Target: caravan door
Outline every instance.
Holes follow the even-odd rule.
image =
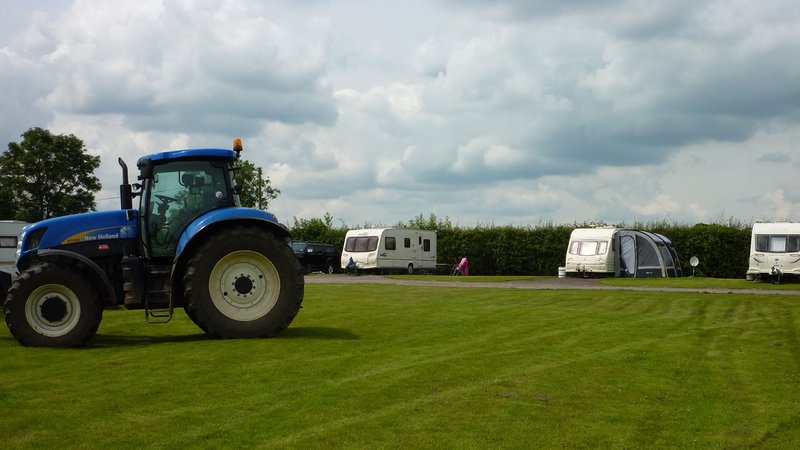
[[[414,267],[419,267],[419,263],[421,258],[420,252],[422,247],[422,237],[420,233],[416,233],[412,238],[411,255],[411,261]]]
[[[661,255],[653,239],[649,239],[642,233],[636,235],[637,245],[637,264],[636,277],[664,277]]]
[[[619,272],[616,276],[623,277],[634,277],[636,273],[636,245],[634,236],[627,234],[620,233],[619,238],[620,251],[619,254],[620,263]]]

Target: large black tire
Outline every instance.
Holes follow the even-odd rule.
[[[274,235],[255,227],[240,226],[222,231],[199,246],[189,262],[184,280],[185,309],[189,317],[210,336],[221,338],[273,337],[288,327],[300,309],[304,293],[303,269],[291,249]]]
[[[84,278],[80,271],[72,267],[43,263],[31,267],[22,273],[9,289],[4,309],[6,322],[11,333],[20,343],[27,346],[74,347],[83,345],[96,334],[102,315],[103,309],[94,286]]]

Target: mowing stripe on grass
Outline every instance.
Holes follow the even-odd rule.
[[[291,448],[592,447],[792,447],[800,443],[797,426],[800,394],[800,346],[795,312],[800,298],[793,296],[720,295],[608,291],[530,291],[514,289],[475,289],[380,285],[307,285],[303,309],[289,329],[276,339],[219,341],[208,339],[182,314],[166,326],[146,325],[138,312],[108,311],[90,348],[79,350],[29,349],[18,346],[5,331],[0,336],[0,426],[6,447],[287,447]]]

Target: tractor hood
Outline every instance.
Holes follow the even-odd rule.
[[[60,217],[44,220],[25,227],[21,235],[19,252],[17,256],[18,261],[23,257],[42,249],[60,248],[67,245],[73,244],[124,239],[131,239],[137,237],[137,228],[136,219],[128,219],[136,216],[123,210],[93,212]]]

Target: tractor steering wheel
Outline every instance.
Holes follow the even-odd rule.
[[[162,203],[167,204],[171,202],[176,202],[179,201],[175,198],[163,195],[158,194],[154,194]]]

